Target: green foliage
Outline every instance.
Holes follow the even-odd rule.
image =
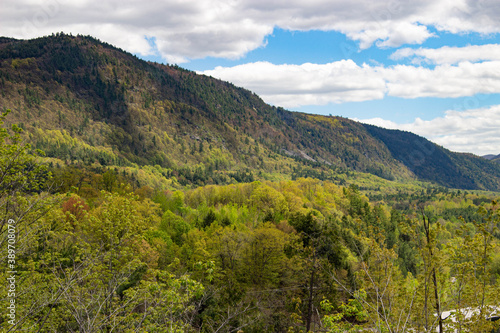
[[[168,210],[163,214],[160,226],[158,228],[168,234],[175,244],[181,245],[182,241],[182,235],[187,233],[192,227],[181,217],[175,214]]]
[[[475,306],[473,295],[487,290],[484,305],[495,301],[494,257],[488,255],[498,244],[490,227],[499,224],[495,206],[485,206],[484,222],[478,222],[472,230],[456,228],[458,238],[441,235],[445,229],[436,223],[431,225],[432,243],[425,239],[416,219],[406,228],[400,212],[381,205],[374,205],[354,186],[344,189],[331,183],[308,179],[293,181],[208,186],[186,191],[149,192],[156,202],[130,194],[126,188],[112,187],[110,192],[103,191],[89,201],[74,194],[36,223],[19,262],[19,271],[28,278],[18,287],[25,292],[19,299],[19,312],[26,320],[18,324],[20,329],[41,329],[46,331],[109,330],[133,330],[195,332],[209,332],[219,328],[260,332],[313,331],[357,331],[365,329],[400,332],[409,327],[424,327],[420,318],[425,318],[425,290],[432,290],[428,277],[436,262],[446,262],[447,269],[439,271],[439,293],[444,309],[456,308],[460,305]],[[412,258],[398,256],[399,244],[386,242],[386,236],[399,237],[412,234],[407,246],[416,247],[417,273],[404,275],[405,261]],[[427,209],[437,216],[450,213],[457,197],[448,195],[443,205],[437,201]],[[461,302],[457,302],[456,285],[445,282],[450,275],[464,287]],[[428,318],[432,318],[433,296],[428,296]],[[467,318],[460,318],[463,328],[470,324]],[[469,274],[473,262],[479,274]],[[430,248],[438,258],[429,256]],[[92,321],[81,321],[84,315]],[[36,290],[36,296],[26,290]],[[33,300],[44,306],[34,306]]]
[[[325,315],[323,317],[324,326],[328,333],[347,332],[357,332],[363,327],[353,323],[361,323],[366,322],[368,315],[361,302],[366,300],[366,292],[362,289],[358,291],[353,299],[349,299],[347,304],[343,303],[338,307],[338,313]],[[328,313],[333,311],[334,307],[327,298],[321,301],[321,308]]]
[[[50,188],[52,176],[45,166],[40,165],[36,160],[37,156],[43,153],[39,151],[35,151],[35,155],[30,154],[30,145],[23,142],[21,134],[23,129],[13,124],[10,131],[2,127],[0,129],[0,226],[1,244],[6,244],[7,230],[7,226],[8,220],[13,219],[19,228],[23,226],[28,227],[38,219],[40,214],[45,210],[51,200],[47,198],[46,191]],[[8,110],[0,116],[0,126],[4,124],[5,118],[10,111]]]

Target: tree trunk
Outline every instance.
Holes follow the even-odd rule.
[[[426,233],[427,245],[429,249],[430,259],[429,261],[432,266],[432,280],[434,288],[434,292],[435,300],[436,304],[435,305],[438,318],[439,332],[442,333],[443,331],[443,320],[441,314],[440,304],[438,290],[436,271],[433,261],[433,253],[432,248],[430,245],[431,241],[430,236],[430,222],[428,218],[426,218],[422,210],[423,222],[424,228]]]
[[[312,264],[311,277],[309,283],[308,307],[306,321],[306,332],[310,332],[310,330],[312,319],[313,307],[314,289],[315,271],[316,257],[315,250],[312,251],[314,251]]]

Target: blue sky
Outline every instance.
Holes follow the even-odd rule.
[[[399,64],[411,64],[408,60],[399,61],[391,59],[391,55],[398,49],[408,47],[414,48],[414,45],[403,45],[398,48],[380,48],[373,46],[367,49],[360,50],[357,43],[347,38],[344,34],[333,31],[289,31],[277,28],[272,34],[266,37],[266,45],[248,53],[240,59],[233,60],[210,57],[190,61],[180,65],[188,69],[201,72],[213,69],[218,66],[228,67],[260,61],[265,61],[275,64],[291,64],[300,65],[307,62],[321,64],[347,59],[352,59],[357,65],[368,64],[381,64],[385,66],[393,66]],[[449,110],[462,110],[473,107],[485,107],[500,104],[500,94],[487,94],[473,100],[468,96],[452,98],[423,97],[410,99],[388,96],[382,99],[358,102],[330,103],[323,105],[307,105],[296,107],[290,107],[290,110],[327,115],[329,114],[358,119],[366,119],[375,116],[401,123],[410,122],[418,117],[424,120],[431,120]],[[463,47],[470,45],[500,44],[500,34],[483,35],[476,33],[453,34],[432,30],[436,36],[427,40],[417,47],[428,48],[439,48],[444,46]],[[158,62],[164,62],[161,57],[157,56],[149,58]],[[421,63],[422,67],[433,68],[433,64]]]
[[[376,65],[393,66],[400,64],[412,64],[407,58],[400,61],[392,59],[391,55],[399,48],[429,48],[436,49],[444,46],[455,47],[466,47],[470,45],[499,44],[500,40],[500,34],[481,34],[472,32],[457,34],[452,34],[431,29],[434,36],[418,46],[405,44],[397,48],[381,48],[374,46],[361,50],[358,44],[340,32],[315,30],[309,31],[292,31],[276,28],[270,35],[266,36],[265,44],[237,59],[232,59],[209,57],[191,60],[180,65],[185,68],[202,73],[220,66],[225,67],[232,67],[243,64],[264,61],[277,65],[288,64],[300,65],[306,63],[324,64],[351,58],[359,67],[364,63]],[[355,119],[368,119],[374,116],[400,123],[409,123],[418,118],[425,120],[431,120],[439,116],[444,116],[444,111],[486,107],[500,104],[500,94],[491,94],[475,95],[450,98],[429,97],[411,98],[412,99],[389,96],[380,99],[356,102],[330,103],[319,105],[288,106],[289,110],[326,115],[332,114]],[[165,63],[165,59],[158,54],[142,57],[148,60]],[[434,68],[434,64],[424,62],[419,65],[428,68]],[[150,40],[153,45],[155,40]]]
[[[190,70],[222,79],[256,92],[268,103],[295,111],[337,115],[385,127],[412,131],[454,151],[471,152],[480,155],[500,152],[500,7],[495,0],[422,0],[417,2],[408,0],[374,1],[370,0],[312,0],[305,2],[301,0],[151,0],[147,2],[128,0],[3,0],[0,15],[0,35],[21,38],[31,38],[61,31],[69,33],[91,35],[129,51],[144,59],[179,65]]]

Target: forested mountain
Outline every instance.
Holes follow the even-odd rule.
[[[500,153],[499,155],[489,154],[490,155],[481,156],[484,158],[488,160],[499,162],[500,162]]]
[[[48,157],[57,158],[63,163],[86,164],[98,163],[103,166],[115,166],[122,168],[156,166],[161,183],[202,185],[287,177],[313,176],[322,179],[333,179],[334,175],[350,170],[369,173],[391,180],[421,179],[454,188],[500,190],[500,166],[471,155],[456,154],[412,134],[364,125],[344,118],[314,115],[292,112],[265,104],[256,94],[231,84],[173,66],[145,62],[128,53],[90,37],[58,34],[32,40],[0,39],[0,107],[13,110],[6,122],[22,124],[35,147],[44,150]]]
[[[425,139],[412,133],[398,130],[389,130],[370,125],[364,125],[369,133],[380,140],[387,146],[393,157],[400,161],[420,178],[434,182],[441,185],[456,188],[476,189],[481,188],[491,189],[499,188],[500,182],[498,166],[484,159],[472,154],[452,152]]]

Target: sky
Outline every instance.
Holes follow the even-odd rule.
[[[292,111],[341,116],[387,128],[410,131],[423,136],[453,151],[473,153],[479,155],[500,154],[500,3],[496,0],[404,0],[384,1],[362,0],[152,0],[148,1],[114,0],[2,0],[0,11],[0,35],[25,39],[48,35],[57,32],[91,35],[132,53],[143,59],[179,66],[228,81],[257,93],[266,102]]]

